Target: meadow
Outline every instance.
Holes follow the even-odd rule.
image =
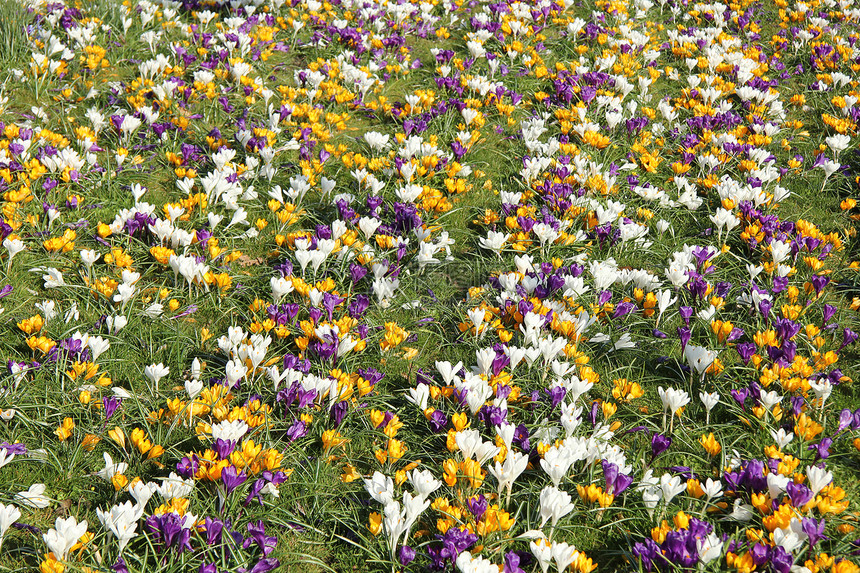
[[[0,0],[0,571],[82,572],[455,571],[470,573],[719,571],[793,573],[858,573],[860,502],[860,248],[856,230],[860,215],[860,6],[853,0],[539,0],[535,1],[387,0]]]

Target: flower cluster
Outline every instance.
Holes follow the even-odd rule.
[[[0,298],[11,316],[1,345],[6,371],[0,383],[0,565],[38,568],[44,573],[82,570],[270,571],[300,560],[345,569],[513,573],[612,570],[812,573],[857,571],[856,469],[860,450],[860,409],[852,400],[860,325],[856,249],[860,103],[860,9],[853,0],[696,1],[676,0],[517,1],[108,0],[104,11],[62,1],[32,0],[12,24],[0,92],[0,239],[5,272]]]

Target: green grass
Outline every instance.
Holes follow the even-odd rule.
[[[216,341],[232,327],[249,328],[266,317],[274,264],[297,259],[291,248],[275,245],[275,235],[314,229],[342,216],[314,187],[300,203],[305,212],[296,223],[284,226],[267,206],[268,191],[302,172],[300,152],[284,151],[275,156],[276,176],[241,179],[243,190],[253,185],[259,197],[241,201],[251,224],[266,223],[257,239],[243,239],[238,229],[226,229],[231,213],[218,204],[195,208],[181,228],[203,230],[207,210],[227,216],[214,232],[225,255],[239,249],[244,257],[232,263],[210,257],[204,244],[186,250],[233,280],[229,289],[189,289],[149,253],[152,240],[144,231],[98,239],[95,226],[134,204],[129,188],[136,183],[149,188],[144,198],[163,219],[163,204],[184,199],[166,155],[190,143],[210,154],[206,136],[216,126],[234,149],[239,116],[249,129],[266,125],[269,116],[262,98],[246,107],[244,92],[229,79],[215,82],[234,109],[230,114],[198,93],[177,113],[178,94],[157,121],[199,114],[186,131],[170,130],[162,140],[143,125],[131,144],[124,168],[117,171],[114,151],[122,141],[110,125],[98,135],[98,162],[105,174],[85,167],[80,182],[60,181],[52,192],[33,182],[34,200],[19,206],[22,223],[17,232],[28,243],[2,278],[15,289],[2,303],[0,351],[4,360],[47,362],[45,354],[30,349],[16,324],[38,313],[34,303],[56,298],[58,315],[39,333],[59,342],[77,331],[104,336],[111,344],[92,380],[71,380],[72,360],[60,360],[27,373],[18,388],[0,396],[0,409],[15,408],[14,420],[0,423],[0,440],[46,450],[44,456],[18,458],[0,470],[0,503],[21,503],[14,496],[34,483],[47,483],[50,507],[24,510],[20,521],[39,530],[10,528],[4,539],[0,570],[37,569],[46,551],[42,536],[61,516],[87,520],[100,555],[89,549],[66,570],[113,565],[119,552],[95,514],[130,498],[96,475],[104,466],[103,453],[129,466],[125,476],[160,483],[183,458],[202,457],[211,440],[196,436],[197,424],[215,423],[214,414],[200,414],[191,423],[166,417],[172,400],[186,400],[185,385],[194,358],[206,362],[201,380],[223,377],[227,359]],[[323,433],[334,428],[326,397],[300,412],[312,418],[307,435],[292,441],[287,433],[300,411],[286,407],[262,372],[241,383],[220,418],[234,420],[252,397],[273,409],[253,435],[255,443],[283,454],[282,468],[293,470],[275,497],[244,503],[256,475],[221,502],[222,482],[200,479],[190,496],[190,511],[199,517],[229,518],[240,534],[259,519],[278,542],[271,554],[286,572],[395,571],[384,532],[375,537],[368,528],[369,515],[384,508],[369,498],[362,481],[341,481],[348,463],[366,478],[380,470],[391,478],[413,461],[442,480],[443,461],[460,457],[406,397],[421,373],[435,375],[435,361],[462,362],[468,371],[476,362],[476,351],[500,342],[494,330],[479,338],[458,328],[479,303],[499,307],[490,277],[516,269],[511,246],[497,256],[479,246],[490,228],[507,232],[498,191],[523,191],[522,159],[528,152],[505,116],[486,104],[479,140],[462,161],[473,169],[465,193],[447,194],[444,172],[416,180],[443,192],[453,207],[444,213],[419,212],[423,222],[450,233],[452,259],[418,270],[414,233],[402,261],[399,289],[386,308],[377,304],[368,277],[356,286],[349,278],[349,262],[331,255],[314,279],[331,278],[346,302],[333,313],[337,320],[359,293],[369,295],[367,350],[334,361],[315,358],[312,372],[324,377],[335,367],[348,375],[372,366],[386,374],[369,395],[354,397],[338,429],[346,443],[325,450]],[[698,516],[704,505],[684,492],[650,516],[635,488],[647,468],[659,474],[684,465],[702,477],[718,477],[736,450],[742,459],[759,458],[773,441],[768,430],[791,425],[787,394],[782,422],[744,410],[730,396],[762,373],[741,363],[734,347],[719,343],[706,322],[694,318],[691,344],[720,349],[725,372],[694,380],[686,368],[676,329],[685,325],[676,308],[696,302],[683,289],[658,326],[670,336],[664,343],[651,336],[656,322],[638,313],[617,319],[605,315],[589,331],[610,334],[609,343],[584,340],[578,346],[601,379],[581,401],[584,421],[594,400],[618,403],[609,421],[621,424],[612,442],[624,455],[637,481],[605,509],[579,499],[575,485],[605,484],[599,464],[576,463],[560,484],[574,498],[575,510],[560,522],[552,540],[574,543],[605,571],[638,569],[631,548],[679,511]],[[93,43],[107,48],[108,68],[86,71],[71,37],[62,36],[74,54],[65,77],[2,77],[5,125],[20,123],[33,105],[41,105],[49,116],[45,126],[75,142],[75,127],[91,125],[84,112],[93,105],[106,115],[132,112],[139,61],[152,57],[140,35],[148,30],[163,30],[163,51],[190,38],[156,20],[145,26],[116,0],[81,7],[116,32],[97,31]],[[810,167],[824,135],[819,114],[835,113],[828,94],[805,89],[815,76],[809,72],[780,84],[781,100],[803,90],[809,111],[786,105],[787,118],[805,121],[802,130],[784,129],[767,147],[781,167],[795,154],[804,155],[805,165],[783,179],[793,194],[778,207],[763,208],[782,222],[804,219],[846,238],[846,250],[827,260],[833,282],[821,299],[809,302],[808,321],[819,324],[824,302],[839,307],[825,349],[838,348],[844,327],[860,330],[858,315],[847,306],[859,294],[856,270],[847,268],[860,249],[850,233],[857,223],[839,209],[839,201],[857,194],[852,177],[835,174],[821,192],[824,171]],[[615,258],[620,268],[644,269],[662,278],[671,255],[685,244],[718,246],[708,218],[721,204],[715,191],[698,187],[705,204],[696,211],[660,206],[635,197],[621,172],[612,195],[587,194],[603,205],[609,200],[625,202],[624,216],[644,222],[637,209],[652,210],[648,248],[602,244],[592,237],[579,244],[529,248],[536,261]],[[258,549],[234,547],[235,559],[208,549],[201,534],[192,533],[193,552],[164,552],[140,519],[137,536],[123,554],[131,571],[181,571],[216,560],[220,571],[252,566],[262,555]],[[394,74],[365,100],[401,102],[417,90],[433,90],[437,101],[480,96],[436,88],[433,48],[451,49],[466,58],[466,29],[453,28],[450,40],[406,34],[410,56],[424,65],[406,74]],[[770,325],[736,301],[749,277],[745,265],[769,260],[767,252],[739,238],[744,226],[734,230],[707,281],[732,283],[726,306],[716,316],[746,329],[745,341]],[[84,247],[104,254],[121,247],[141,275],[139,292],[125,308],[86,287],[79,252]],[[548,482],[537,464],[517,481],[508,511],[517,522],[510,532],[486,535],[483,555],[500,564],[506,550],[528,551],[528,542],[510,539],[540,525],[538,496]],[[252,62],[265,87],[294,86],[293,74],[318,60],[333,60],[342,46],[310,47],[311,25],[306,24],[294,45],[290,29],[278,33],[292,48]],[[849,537],[835,532],[856,510],[860,456],[848,439],[835,443],[826,464],[852,504],[848,514],[826,518],[829,540],[818,546],[835,556],[847,556]],[[371,113],[317,98],[322,112],[350,113],[346,131],[333,131],[327,143],[371,156],[362,134],[375,130],[392,135],[403,132],[403,120],[381,110]],[[29,71],[32,13],[8,0],[0,4],[0,64]],[[838,386],[827,402],[827,434],[833,430],[840,408],[860,408],[857,345],[841,350],[837,366],[854,382]],[[525,98],[510,116],[520,123],[546,108],[531,100],[536,92],[554,92],[553,81],[524,74],[519,59],[508,76],[493,78]],[[587,45],[592,60],[610,46],[581,35],[574,43],[550,26],[541,56],[551,74],[557,61],[578,66],[577,45]],[[601,150],[570,137],[602,172],[625,163],[636,139],[621,123],[611,134],[613,144]],[[401,461],[380,463],[373,454],[386,448],[389,437],[369,420],[370,410],[394,413],[404,425],[396,435],[408,448]],[[307,299],[293,293],[284,300],[302,306],[285,339],[274,336],[265,358],[282,368],[282,355],[300,353],[300,320],[308,320]],[[87,220],[69,253],[49,253],[42,245],[48,228],[43,201],[62,211],[49,236],[82,219]],[[408,543],[422,555],[408,570],[428,568],[427,549],[435,544],[441,513],[433,508],[418,518]],[[557,425],[559,413],[548,401],[510,401],[509,417],[528,426]],[[335,155],[317,173],[337,181],[333,193],[355,194],[353,207],[364,215],[367,193]],[[543,392],[554,377],[539,357],[534,365],[520,364],[509,381],[525,395]],[[454,108],[430,121],[422,137],[438,136],[438,147],[447,153],[463,118]],[[108,421],[101,405],[111,388],[92,388],[89,405],[80,390],[103,374],[131,395]],[[636,169],[641,178],[677,197],[669,165],[681,157],[675,141],[658,150],[665,160],[655,175]],[[683,414],[664,424],[657,386],[685,389],[692,399]],[[465,506],[467,496],[495,493],[495,480],[489,475],[481,488],[443,486],[434,494]],[[641,384],[645,396],[628,402],[613,398],[613,381],[621,377]],[[651,86],[649,108],[666,96],[679,97],[679,83],[663,75]],[[129,441],[135,427],[166,452],[149,461]],[[407,330],[408,338],[391,351],[379,351],[387,322]],[[45,290],[40,266],[60,268],[69,286]],[[722,396],[706,427],[699,391],[717,389]],[[196,39],[184,47],[202,58],[172,75],[190,85],[203,57]],[[655,433],[672,434],[672,449],[652,460],[650,437]],[[282,124],[273,147],[290,142],[306,116]],[[143,369],[159,362],[171,368],[156,390]],[[697,441],[713,431],[723,451],[712,459]],[[92,275],[120,280],[121,270],[101,258]],[[379,176],[388,206],[399,182],[397,173]],[[130,320],[120,333],[108,333],[103,318],[122,314]],[[798,438],[787,449],[809,466],[813,455]],[[744,541],[744,528],[711,518],[721,532]],[[613,304],[634,296],[633,284],[611,286]],[[429,402],[448,416],[464,410],[454,399]],[[68,416],[77,424],[70,438],[61,442],[55,432]],[[800,261],[790,283],[801,289],[811,270]],[[685,60],[666,51],[660,63],[686,72]],[[626,331],[639,347],[616,351],[612,346]],[[542,141],[563,135],[558,121],[550,117]],[[166,306],[163,317],[149,318],[142,311],[158,300]],[[198,179],[212,170],[212,161],[205,159],[185,165],[198,170]],[[471,414],[467,420],[489,441],[494,432]],[[507,324],[514,345],[527,345],[518,324]],[[593,289],[578,301],[592,315],[597,293]],[[719,173],[746,178],[733,158]],[[477,222],[489,209],[501,215],[494,227]],[[602,7],[586,1],[575,12],[585,18]],[[658,219],[668,219],[674,232],[659,234],[653,225]],[[70,194],[82,195],[84,208],[65,208]],[[858,162],[849,149],[840,156],[856,173]],[[234,163],[241,164],[257,154],[239,148]],[[776,22],[766,21],[762,43],[779,29]],[[531,215],[538,216],[547,202],[535,195]],[[394,250],[379,248],[375,256],[396,262]],[[116,427],[124,430],[125,447],[107,433]],[[797,352],[809,355],[813,348],[802,334]],[[90,450],[81,445],[87,433],[101,438]],[[113,99],[107,81],[121,82],[120,97]],[[585,216],[571,218],[571,233],[584,227]],[[603,114],[590,107],[588,119],[603,125]],[[483,60],[466,73],[489,74]],[[485,48],[503,52],[503,44],[491,38]],[[63,320],[74,302],[80,317]],[[90,81],[101,93],[86,101]],[[207,30],[232,14],[225,8]],[[164,502],[157,493],[145,515]],[[144,105],[154,105],[154,95],[142,91]],[[486,287],[476,298],[468,298],[472,287]],[[276,110],[283,102],[277,90],[271,101]],[[380,53],[394,63],[397,48]],[[306,96],[284,103],[298,109]],[[121,34],[125,17],[133,18],[127,33]],[[263,310],[250,310],[256,299],[264,300]],[[186,24],[195,20],[184,11],[178,18]],[[138,168],[130,164],[137,153],[144,159]],[[681,109],[681,124],[694,113]],[[546,297],[564,305],[559,292]],[[194,314],[175,316],[195,304]],[[745,116],[733,95],[734,110]],[[779,145],[786,136],[791,152]]]
[[[32,18],[23,5],[15,0],[4,0],[0,6],[0,15],[2,15],[2,23],[0,23],[0,36],[2,40],[0,44],[0,60],[10,66],[25,66],[29,59],[28,38],[25,27],[31,22]]]

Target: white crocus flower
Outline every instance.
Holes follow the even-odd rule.
[[[564,542],[557,542],[552,544],[552,556],[559,572],[567,571],[568,567],[577,559],[579,553],[574,546]]]
[[[723,520],[731,520],[743,522],[747,522],[751,520],[756,511],[754,507],[748,504],[744,504],[740,499],[735,499],[733,510],[731,514],[723,518]]]
[[[50,499],[44,495],[46,488],[45,484],[37,484],[30,485],[30,488],[26,491],[19,492],[16,496],[20,503],[36,509],[44,509],[50,505]]]
[[[15,457],[14,453],[10,454],[7,448],[0,448],[0,468],[1,468],[11,462]]]
[[[705,565],[718,558],[722,553],[723,543],[718,535],[713,531],[706,539],[697,539],[697,550],[699,554],[700,562]]]
[[[294,290],[292,282],[283,277],[272,277],[270,280],[270,286],[272,291],[275,304],[278,304],[282,298]]]
[[[105,467],[94,475],[96,475],[107,481],[111,481],[114,475],[123,473],[128,469],[128,464],[124,462],[114,463],[109,453],[105,452],[103,454],[105,463]]]
[[[721,496],[723,492],[722,488],[722,484],[720,480],[714,480],[711,478],[707,478],[706,482],[701,485],[702,489],[709,500]]]
[[[807,468],[806,473],[808,480],[808,485],[812,491],[813,497],[817,495],[821,490],[832,482],[832,473],[818,466],[812,465]]]
[[[162,363],[149,365],[144,368],[144,374],[154,385],[154,392],[158,394],[158,384],[161,379],[169,374],[170,369]]]
[[[0,503],[0,549],[2,546],[3,538],[6,532],[21,516],[20,510],[15,506],[11,504],[7,505]]]
[[[393,501],[394,489],[394,484],[392,479],[376,470],[370,479],[364,479],[365,488],[374,500],[386,506]]]
[[[139,520],[142,514],[142,506],[133,504],[131,501],[127,501],[122,504],[113,506],[107,513],[100,508],[96,508],[98,518],[104,527],[110,531],[117,539],[119,543],[119,552],[121,553],[130,540],[134,538],[138,520]]]
[[[661,385],[657,390],[663,405],[664,415],[664,426],[667,411],[671,414],[673,423],[675,413],[679,415],[680,410],[690,402],[690,398],[686,391],[669,388],[664,390]]]
[[[62,274],[57,268],[48,268],[46,269],[39,269],[47,272],[42,277],[44,284],[44,288],[49,289],[65,286],[65,282]]]
[[[236,420],[232,421],[224,420],[211,426],[211,432],[213,441],[219,439],[229,441],[237,442],[249,431],[249,425],[242,420]]]
[[[689,366],[695,370],[698,375],[703,376],[706,371],[711,365],[717,357],[718,352],[709,350],[705,348],[691,344],[687,344],[684,349],[684,356]]]
[[[720,397],[717,392],[709,393],[704,392],[700,392],[699,397],[705,407],[706,411],[706,425],[710,424],[709,423],[709,416],[711,411],[716,405],[719,401]]]
[[[110,342],[100,336],[90,336],[87,340],[87,345],[90,349],[92,355],[91,359],[94,363],[110,346]]]
[[[851,139],[849,135],[837,134],[825,138],[825,142],[833,151],[835,155],[837,155],[846,149],[850,145]]]
[[[545,525],[547,521],[551,521],[551,526],[554,528],[560,518],[565,516],[573,510],[574,506],[568,493],[551,486],[547,486],[540,492],[540,502],[541,528]]]
[[[190,380],[185,381],[184,385],[190,399],[193,400],[200,394],[203,388],[203,382],[195,378]]]
[[[480,239],[479,243],[482,248],[493,251],[500,256],[502,248],[511,235],[507,234],[504,234],[500,232],[493,231],[489,231],[487,237]]]
[[[552,562],[552,548],[549,542],[545,539],[538,539],[540,540],[530,542],[530,548],[533,554],[536,558],[541,568],[542,573],[547,573]]]
[[[660,487],[662,494],[663,501],[667,504],[671,502],[672,499],[686,489],[686,484],[681,480],[680,476],[672,476],[665,472],[660,479]]]
[[[47,533],[43,534],[43,538],[50,552],[52,552],[58,561],[65,561],[70,550],[87,531],[88,524],[86,520],[78,523],[75,517],[72,516],[66,519],[58,517],[55,522],[55,528],[48,529]]]
[[[11,239],[7,238],[3,241],[3,245],[7,250],[9,257],[7,263],[7,274],[11,267],[12,260],[16,254],[20,252],[25,249],[25,245],[23,241],[19,239]]]
[[[441,482],[435,479],[432,473],[426,470],[419,470],[416,468],[409,474],[407,474],[410,482],[418,495],[424,499],[428,498],[429,496],[441,486]]]
[[[520,475],[524,472],[528,465],[528,456],[522,453],[509,451],[503,464],[497,461],[493,466],[488,466],[489,472],[495,477],[498,482],[498,491],[500,496],[503,490],[507,490],[506,504],[510,500],[512,485]]]
[[[173,471],[169,476],[161,479],[161,485],[157,485],[157,491],[162,497],[166,501],[176,498],[185,498],[189,496],[195,487],[195,482],[193,478],[183,479]]]
[[[780,428],[778,431],[770,430],[770,434],[776,443],[777,446],[780,450],[784,448],[793,440],[794,436],[793,432],[786,432],[785,428]]]

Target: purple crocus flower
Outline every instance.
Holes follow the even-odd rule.
[[[677,331],[681,344],[682,353],[691,339],[691,332],[690,328],[686,327],[678,327]]]
[[[686,480],[691,479],[698,479],[698,476],[692,471],[690,467],[686,466],[671,466],[669,469],[670,472],[678,474]]]
[[[625,316],[637,308],[634,303],[628,302],[622,302],[617,305],[613,314],[613,319],[620,318]]]
[[[605,481],[606,479],[606,492],[617,496],[624,492],[630,485],[634,479],[630,476],[620,473],[617,465],[602,459],[602,465]]]
[[[220,460],[225,460],[229,458],[230,454],[234,451],[236,445],[234,441],[230,440],[225,440],[218,438],[213,445],[213,449],[218,456]]]
[[[745,333],[744,329],[737,327],[733,327],[732,331],[729,334],[726,339],[726,342],[734,342],[743,336]]]
[[[190,315],[196,313],[198,309],[198,305],[190,304],[185,310],[178,314],[170,318],[172,319],[176,319],[185,317]]]
[[[820,541],[828,538],[824,535],[825,525],[826,525],[825,520],[817,521],[813,518],[810,517],[802,519],[802,531],[807,534],[809,538],[810,548],[812,548]]]
[[[267,536],[265,533],[265,528],[262,520],[255,523],[249,522],[247,525],[248,535],[243,544],[243,548],[249,548],[253,542],[257,544],[258,548],[262,551],[264,556],[268,556],[277,544],[277,538],[273,536]]]
[[[476,520],[480,520],[488,508],[488,503],[486,498],[481,494],[468,499],[468,505],[469,509],[474,516]]]
[[[434,412],[430,415],[429,422],[434,432],[438,433],[443,430],[446,426],[448,421],[445,413],[440,410],[434,410]]]
[[[0,449],[5,449],[7,454],[21,455],[25,455],[28,451],[24,444],[20,443],[10,443],[5,441],[0,443]]]
[[[338,427],[342,422],[349,409],[349,403],[346,401],[341,401],[332,406],[330,413],[330,417],[334,425],[334,427]]]
[[[102,401],[105,415],[105,423],[114,415],[121,402],[119,399],[114,396],[104,397]]]
[[[843,341],[840,347],[840,350],[853,343],[857,340],[860,335],[847,327],[843,329]]]
[[[596,400],[592,406],[590,410],[589,417],[590,423],[591,421],[592,426],[596,425],[598,412],[600,411],[600,405]]]
[[[767,563],[769,558],[770,552],[770,547],[761,543],[756,543],[750,551],[750,555],[752,558],[756,566],[760,567]]]
[[[173,549],[177,554],[186,550],[191,551],[190,540],[190,530],[183,527],[183,518],[173,512],[169,512],[161,515],[154,515],[147,518],[145,524],[144,528],[155,537],[156,541],[165,549]]]
[[[817,452],[816,453],[815,461],[817,462],[820,459],[826,459],[829,455],[829,449],[832,445],[833,441],[831,438],[823,438],[819,444],[812,445],[808,446],[808,450]]]
[[[689,327],[690,323],[690,319],[694,311],[693,307],[687,306],[681,306],[679,309],[679,314],[684,321],[685,325]]]
[[[364,369],[358,369],[359,375],[363,378],[372,386],[373,386],[384,378],[384,374],[373,368],[366,368]]]
[[[853,414],[851,410],[846,408],[841,411],[839,418],[839,423],[836,431],[834,435],[838,434],[847,428],[852,425],[853,419]]]
[[[504,560],[505,562],[504,566],[503,573],[526,573],[523,569],[519,567],[521,560],[520,555],[513,551],[511,551],[507,553],[506,552]]]
[[[755,492],[765,491],[767,487],[767,480],[765,474],[766,465],[760,460],[754,459],[747,462],[740,472],[728,472],[725,476],[727,480],[732,484],[732,489],[742,488],[746,491]],[[732,473],[736,474],[734,481],[729,477]]]
[[[654,459],[669,448],[672,443],[672,438],[661,434],[655,434],[652,438],[651,442],[652,452],[651,459]]]
[[[406,567],[410,563],[414,560],[416,555],[416,551],[407,545],[402,545],[398,552],[398,558],[402,566]]]
[[[306,408],[309,405],[316,399],[317,395],[317,389],[312,389],[306,390],[302,387],[297,388],[297,408],[300,409]]]
[[[794,507],[802,507],[812,499],[812,490],[802,484],[798,484],[790,480],[786,486],[786,491]]]
[[[824,287],[828,284],[830,280],[828,277],[819,275],[813,275],[810,280],[810,282],[815,290],[816,294],[820,294]]]
[[[511,444],[517,445],[521,450],[526,451],[530,451],[530,442],[529,438],[530,434],[527,428],[523,423],[517,426],[514,432],[514,436]]]
[[[248,494],[243,502],[243,506],[249,505],[252,500],[256,498],[261,505],[263,504],[261,491],[265,486],[268,482],[266,480],[261,478],[254,481],[252,485]]]
[[[551,405],[551,409],[555,409],[563,400],[567,392],[566,388],[562,386],[555,386],[549,389],[545,389],[545,391],[548,395],[550,399]]]
[[[329,321],[333,320],[332,319],[334,308],[338,305],[342,303],[345,299],[329,293],[324,293],[323,296],[322,306],[327,312]]]
[[[177,463],[176,468],[178,474],[185,478],[193,477],[196,473],[198,469],[198,463],[196,454],[195,456],[193,453],[191,457],[184,457]]]
[[[767,299],[763,299],[759,304],[759,310],[762,315],[766,320],[769,318],[769,314],[772,307],[772,302]]]
[[[510,360],[506,354],[502,351],[497,351],[496,356],[492,363],[492,371],[494,376],[498,376],[502,371],[506,367],[510,364]]]
[[[792,408],[792,412],[793,416],[797,417],[801,414],[805,401],[804,396],[792,396],[790,400]]]
[[[788,277],[774,277],[772,289],[773,293],[779,293],[783,291],[787,288],[788,284]]]
[[[305,422],[301,420],[296,420],[290,427],[287,431],[287,436],[290,440],[292,442],[300,438],[305,436],[307,433],[307,428]]]
[[[665,561],[659,546],[651,539],[647,539],[643,542],[637,542],[633,548],[633,555],[640,560],[646,571],[652,571],[658,556],[664,561]]]
[[[778,318],[773,321],[773,326],[775,331],[782,341],[787,341],[793,339],[796,334],[800,331],[800,324],[786,318]]]
[[[235,466],[230,465],[223,469],[221,473],[221,481],[225,484],[228,495],[237,487],[246,481],[248,475],[243,472],[245,471],[237,472]]]
[[[776,546],[771,550],[770,559],[770,566],[778,573],[790,573],[791,570],[794,563],[794,559],[792,555],[781,546]]]
[[[428,555],[431,560],[434,569],[440,570],[445,568],[446,563],[453,563],[459,554],[469,549],[476,543],[478,539],[477,535],[470,533],[466,528],[450,527],[444,535],[436,535],[437,539],[441,541],[441,545],[431,546],[428,550]]]
[[[831,318],[836,314],[837,308],[834,306],[827,304],[825,304],[823,308],[823,324],[827,324]]]
[[[498,406],[492,406],[488,405],[482,407],[478,414],[478,419],[482,421],[487,425],[488,431],[495,427],[503,424],[507,416],[507,411]]]
[[[827,377],[828,377],[832,385],[836,386],[840,383],[844,375],[843,375],[842,371],[838,369],[834,369],[829,373]]]
[[[737,343],[736,349],[738,353],[743,361],[745,365],[748,364],[753,355],[756,351],[757,347],[755,343],[749,342],[742,343]]]
[[[697,538],[689,528],[685,530],[672,531],[668,533],[665,540],[662,544],[664,559],[670,563],[678,565],[685,569],[693,568],[698,563],[699,559],[697,544]]]
[[[750,392],[748,388],[741,388],[743,389],[732,390],[730,392],[733,398],[740,405],[742,409],[745,409],[745,403],[749,396]]]
[[[225,522],[219,519],[214,519],[208,516],[204,520],[207,544],[210,546],[220,545],[222,539],[222,535],[225,527]]]

